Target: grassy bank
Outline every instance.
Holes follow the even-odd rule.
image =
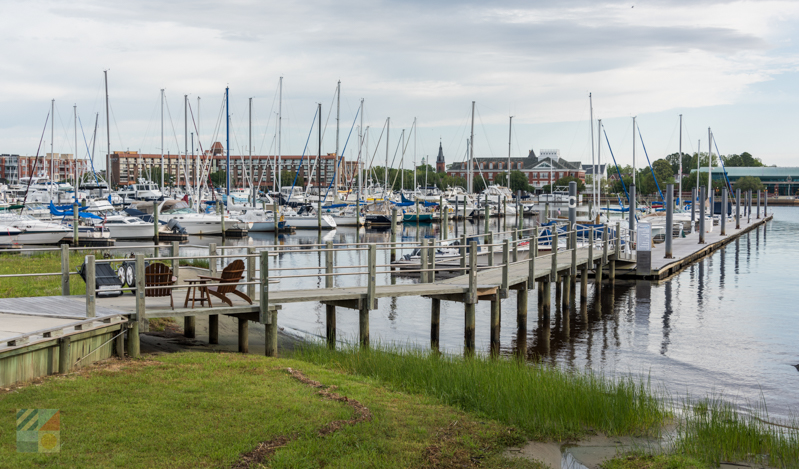
[[[392,391],[372,381],[326,369],[306,362],[235,354],[181,353],[157,357],[153,360],[107,361],[94,371],[46,378],[43,383],[0,393],[0,467],[22,468],[47,466],[82,467],[251,467],[294,468],[340,467],[502,467],[539,468],[530,461],[509,461],[498,455],[502,448],[524,440],[517,430],[491,419],[480,419],[425,396]],[[20,408],[60,408],[62,452],[53,454],[16,453],[15,441],[15,411]],[[321,387],[298,380],[286,368],[304,373],[309,379],[321,382]],[[331,393],[346,396],[346,400],[330,398]],[[257,463],[258,454],[267,456],[265,461]]]
[[[61,271],[61,252],[45,252],[31,255],[23,254],[0,254],[0,275],[7,274],[53,273]],[[47,276],[45,277],[30,277],[4,278],[0,279],[0,298],[61,295],[61,276]],[[83,263],[85,255],[93,254],[87,251],[83,252],[70,251],[70,271],[74,272]],[[74,295],[79,294],[85,294],[85,285],[82,279],[76,275],[71,275],[70,280],[70,293]],[[94,253],[95,257],[100,253]]]
[[[529,365],[510,360],[493,360],[478,357],[468,360],[411,349],[357,351],[353,349],[331,351],[324,347],[309,344],[295,351],[296,358],[376,379],[392,388],[408,392],[426,394],[467,411],[476,412],[521,429],[531,438],[562,440],[579,437],[589,430],[598,431],[611,435],[657,435],[668,417],[665,407],[648,384],[630,379],[611,380],[589,372],[573,373],[549,366]]]
[[[311,344],[295,350],[295,357],[334,369],[375,379],[393,389],[432,396],[444,403],[517,427],[529,437],[537,440],[578,438],[590,430],[611,435],[641,435],[657,437],[665,423],[676,422],[678,442],[667,454],[655,456],[640,455],[624,456],[608,463],[607,468],[668,468],[717,467],[720,462],[750,462],[784,468],[799,468],[799,431],[795,422],[781,427],[766,424],[768,413],[756,409],[751,413],[743,414],[733,405],[719,399],[708,399],[676,411],[647,383],[628,378],[614,380],[589,372],[570,372],[546,365],[532,365],[511,360],[494,360],[478,357],[468,360],[411,349],[375,349],[360,351],[354,348],[332,351],[323,346]]]

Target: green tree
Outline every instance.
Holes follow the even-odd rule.
[[[761,178],[749,176],[745,176],[738,179],[733,186],[735,190],[739,189],[743,192],[748,190],[757,191],[764,190],[765,187],[760,179]]]
[[[659,184],[663,185],[674,181],[674,176],[678,171],[673,170],[673,166],[665,159],[659,159],[651,163]]]
[[[298,187],[304,187],[304,179],[301,174],[297,176],[296,184],[294,180],[296,172],[284,170],[281,173],[280,179],[281,187],[286,186],[290,187],[294,185]]]
[[[760,167],[765,166],[759,158],[755,158],[747,152],[744,152],[739,155],[735,154],[726,156],[722,156],[725,166],[730,167]]]
[[[222,170],[217,171],[209,174],[209,178],[214,186],[218,188],[226,187],[226,171]]]
[[[150,181],[160,186],[161,184],[161,168],[157,167],[151,167],[149,172]],[[175,177],[171,173],[165,172],[164,175],[164,186],[173,186],[175,181]]]
[[[496,184],[508,187],[515,193],[520,190],[523,191],[528,191],[530,188],[527,177],[520,170],[512,170],[510,176],[510,183],[509,187],[506,180],[508,174],[504,172],[497,175],[494,180]]]
[[[473,192],[476,193],[482,192],[487,186],[488,185],[483,177],[479,175],[478,175],[474,177],[473,182]]]

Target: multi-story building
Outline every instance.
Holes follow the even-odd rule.
[[[143,154],[133,151],[117,151],[110,156],[112,180],[121,185],[136,183],[139,178],[151,178],[151,168],[161,168],[161,154]],[[300,168],[298,180],[302,180],[307,186],[310,176],[312,186],[318,186],[317,175],[318,173],[323,187],[329,185],[333,178],[336,161],[335,154],[326,154],[321,156],[321,166],[316,168],[317,155],[282,155],[280,159],[280,170],[295,175]],[[188,175],[190,185],[196,181],[198,166],[197,157],[187,159],[182,155],[168,155],[164,157],[164,174],[170,174],[174,179],[174,185],[184,186]],[[252,155],[252,169],[255,181],[261,190],[267,190],[273,188],[273,175],[277,161],[276,155]],[[250,156],[230,156],[230,179],[232,187],[249,187]],[[199,165],[207,165],[210,160],[210,167],[205,174],[205,178],[211,173],[228,170],[223,146],[217,141],[200,159]],[[356,172],[356,163],[343,160],[339,164],[339,186],[347,184]]]
[[[0,177],[9,182],[17,182],[20,178],[31,177],[52,177],[56,182],[75,181],[76,164],[79,175],[89,171],[90,165],[87,160],[76,160],[72,154],[55,154],[47,153],[38,157],[38,162],[36,156],[23,156],[12,154],[0,154]]]
[[[474,177],[482,176],[486,181],[493,182],[498,175],[507,173],[509,163],[511,171],[520,171],[527,177],[528,183],[538,189],[553,183],[559,179],[569,176],[576,177],[584,182],[586,173],[580,162],[569,162],[562,158],[559,150],[541,150],[540,156],[536,156],[532,149],[526,157],[510,157],[510,164],[507,157],[491,158],[474,158],[473,165],[473,171]],[[467,178],[468,162],[452,163],[447,171],[448,175]]]

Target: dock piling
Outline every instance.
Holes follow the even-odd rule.
[[[536,262],[536,258],[538,255],[538,248],[537,229],[535,226],[533,229],[533,234],[529,241],[530,247],[528,259],[528,269],[527,288],[530,289],[534,288],[536,281],[535,274]]]
[[[726,222],[728,214],[727,210],[728,200],[728,191],[726,187],[722,189],[722,204],[720,223],[720,236],[726,236]]]
[[[420,252],[421,267],[420,278],[420,283],[428,283],[428,247],[428,241],[425,237],[422,241]]]
[[[94,318],[96,314],[96,282],[95,259],[95,255],[85,255],[86,295],[86,318]]]
[[[136,309],[136,319],[138,323],[136,329],[137,335],[140,328],[141,332],[147,332],[149,329],[146,317],[145,294],[145,288],[146,282],[145,278],[144,255],[140,253],[135,255]],[[138,341],[138,334],[135,339]]]
[[[494,264],[494,245],[493,247],[494,241],[493,232],[487,232],[485,239],[485,243],[488,244],[488,266],[493,268]]]
[[[673,216],[674,202],[673,200],[674,184],[667,184],[666,193],[666,218],[665,258],[670,259],[673,257]]]
[[[501,298],[507,298],[508,294],[509,284],[508,286],[509,278],[509,270],[510,266],[509,257],[509,240],[505,239],[503,242],[502,276],[501,285],[499,296]]]
[[[325,288],[333,288],[333,269],[334,265],[333,252],[333,241],[327,241],[325,248],[325,273],[327,274],[325,277]]]
[[[435,239],[431,239],[431,246],[428,250],[428,269],[431,269],[428,273],[428,283],[435,283],[436,269],[435,257],[436,251],[436,243]]]
[[[558,279],[558,267],[557,263],[558,251],[558,241],[557,226],[552,224],[551,229],[551,266],[550,281],[555,283]]]
[[[69,250],[69,244],[63,244],[60,246],[61,252],[61,278],[62,296],[70,296],[70,270],[69,263],[70,259]]]
[[[216,243],[209,243],[209,266],[210,276],[215,277],[217,276],[217,264],[218,260],[213,256],[217,256],[217,247]]]
[[[581,270],[581,290],[580,292],[581,300],[585,300],[587,298],[588,284],[588,266],[584,266]]]
[[[75,247],[79,246],[79,203],[73,203],[73,244]]]
[[[390,258],[391,263],[396,261],[396,250],[397,212],[397,208],[393,207],[391,211],[391,222],[390,238],[391,243]]]
[[[247,247],[247,253],[248,255],[246,265],[247,273],[246,282],[253,282],[255,278],[256,272],[256,268],[255,247]],[[251,299],[255,297],[255,284],[248,284],[246,288],[247,290],[247,294]]]
[[[736,189],[736,211],[735,215],[736,221],[736,229],[740,229],[740,211],[741,205],[740,201],[741,195],[741,189]]]
[[[127,351],[129,358],[139,358],[140,356],[139,322],[137,321],[133,321],[129,323],[128,334]]]
[[[628,215],[629,229],[631,233],[635,231],[635,219],[637,211],[636,206],[636,189],[635,184],[631,184],[629,190],[629,195],[630,199],[629,202]]]
[[[173,275],[175,278],[175,283],[178,284],[180,276],[179,273],[180,269],[179,260],[174,258],[171,262]],[[171,248],[170,257],[176,258],[180,256],[179,251],[179,241],[171,241]]]
[[[523,287],[517,290],[517,346],[516,350],[518,358],[524,358],[527,354],[527,347],[526,334],[527,328],[528,290],[530,287],[530,280]]]
[[[153,205],[153,215],[154,237],[154,241],[156,246],[155,251],[155,257],[158,257],[158,250],[157,246],[159,242],[159,209],[158,202],[154,200]]]
[[[696,212],[697,192],[697,188],[692,188],[691,193],[691,225],[689,233],[693,232],[695,230],[696,222]]]
[[[705,244],[705,221],[706,217],[705,212],[705,207],[706,197],[705,186],[700,187],[699,213],[699,244]]]
[[[71,370],[71,362],[70,358],[71,352],[71,338],[68,336],[58,338],[59,358],[58,364],[59,364],[58,372],[61,374],[65,374]]]
[[[440,331],[440,319],[441,299],[433,298],[431,306],[431,349],[438,351],[439,347]]]
[[[326,339],[328,348],[335,351],[336,345],[336,306],[330,304],[326,304]]]
[[[752,191],[750,188],[747,192],[747,224],[751,223],[752,201]]]
[[[476,277],[477,273],[476,262],[477,245],[476,242],[472,241],[469,247],[469,263],[468,274],[469,286],[467,298],[467,303],[477,303],[477,281]]]
[[[756,219],[760,219],[760,215],[761,197],[761,192],[759,189],[757,192],[757,202],[756,215]]]
[[[513,262],[518,262],[518,246],[520,237],[520,233],[518,228],[513,231],[513,254],[512,259],[513,257]]]
[[[249,343],[249,332],[248,319],[239,316],[238,321],[238,351],[241,353],[248,353],[249,349],[248,347]]]
[[[499,297],[495,297],[490,302],[490,353],[492,358],[498,358],[500,346],[500,325],[501,305],[501,301]]]

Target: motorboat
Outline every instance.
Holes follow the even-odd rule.
[[[252,207],[240,207],[243,209],[239,215],[230,215],[238,220],[249,224],[249,230],[255,232],[274,232],[276,227],[275,219],[271,210],[265,210]],[[277,224],[277,229],[280,230],[284,229],[286,225],[286,221],[281,217]]]
[[[0,232],[0,245],[10,245],[19,243],[18,237],[22,232],[21,230],[8,226],[3,226]]]
[[[124,201],[141,200],[150,201],[162,199],[163,195],[156,183],[141,178],[134,184],[130,184],[120,189],[117,193]]]
[[[324,213],[319,216],[314,208],[308,205],[299,206],[298,212],[286,207],[282,215],[287,225],[298,229],[335,229],[338,225],[333,217]]]
[[[58,244],[63,238],[72,236],[73,230],[68,226],[50,221],[41,220],[27,215],[9,214],[0,214],[0,233],[5,232],[10,233],[11,229],[19,230],[17,237],[18,243],[23,244],[34,244],[38,245],[49,244]]]
[[[162,202],[159,208],[159,219],[168,222],[175,219],[186,231],[190,235],[222,235],[222,219],[224,218],[225,230],[248,230],[251,224],[236,219],[227,214],[205,213],[198,213],[189,207],[187,203],[183,201],[173,200],[167,200]],[[146,203],[141,208],[137,205],[137,209],[141,210],[146,213],[152,213],[152,204]]]
[[[154,231],[153,224],[144,221],[140,218],[121,214],[105,215],[103,221],[98,224],[109,232],[111,237],[115,239],[150,239],[154,237]],[[162,223],[159,227],[159,233],[171,231]]]

